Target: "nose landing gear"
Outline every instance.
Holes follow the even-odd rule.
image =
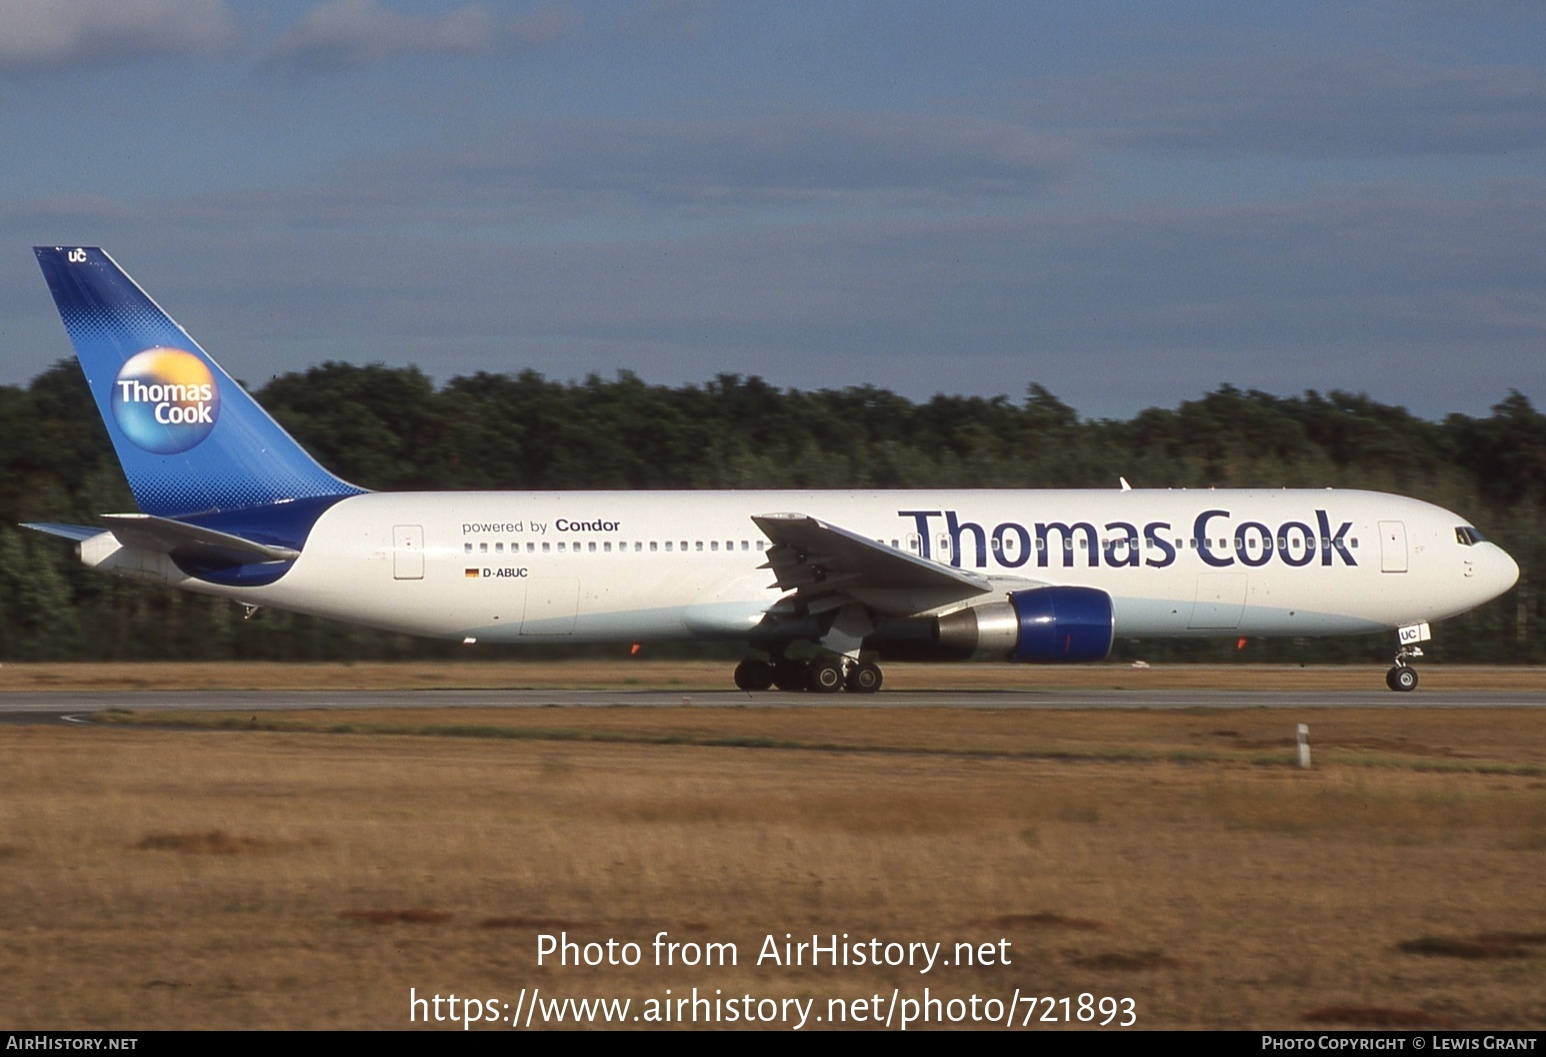
[[[1419,680],[1417,671],[1408,662],[1413,659],[1423,656],[1422,650],[1415,646],[1402,646],[1396,655],[1394,666],[1386,672],[1386,684],[1390,690],[1400,692],[1410,692],[1416,688]]]
[[[1410,692],[1418,686],[1418,673],[1408,662],[1424,655],[1418,643],[1430,640],[1432,636],[1430,626],[1427,621],[1398,627],[1397,634],[1399,647],[1394,659],[1394,666],[1387,671],[1386,682],[1389,689],[1398,692]]]

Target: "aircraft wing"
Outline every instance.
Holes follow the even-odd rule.
[[[814,614],[857,601],[879,612],[900,615],[921,612],[994,591],[992,581],[973,573],[937,563],[797,512],[756,515],[752,519],[771,542],[764,567],[773,572],[777,589],[796,592],[795,601]]]
[[[148,514],[103,514],[109,530],[124,545],[165,553],[173,556],[220,565],[239,565],[252,563],[289,561],[298,557],[300,552],[292,548],[261,544],[240,536]]]

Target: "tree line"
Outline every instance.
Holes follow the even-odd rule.
[[[652,386],[629,373],[565,384],[531,372],[459,376],[438,388],[419,369],[329,363],[272,379],[253,394],[322,464],[349,481],[375,490],[461,490],[993,487],[1113,488],[1122,476],[1138,487],[1340,487],[1395,491],[1453,509],[1514,555],[1522,570],[1520,586],[1501,599],[1439,628],[1430,655],[1460,662],[1546,662],[1536,584],[1546,570],[1546,417],[1512,391],[1485,418],[1454,414],[1433,422],[1363,396],[1335,392],[1283,397],[1225,386],[1174,409],[1148,409],[1127,420],[1086,420],[1040,385],[1031,384],[1022,399],[944,396],[918,403],[873,386],[811,392],[773,387],[758,377],[722,375],[702,386]],[[24,520],[92,524],[96,514],[136,509],[84,381],[74,362],[60,362],[24,387],[0,387],[0,659],[376,659],[467,655],[464,648],[267,611],[249,623],[234,603],[92,574],[78,564],[68,543],[19,529]],[[1258,643],[1121,643],[1119,655],[1156,659],[1389,660],[1391,635],[1342,640],[1290,640]]]

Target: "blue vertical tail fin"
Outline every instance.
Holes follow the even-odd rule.
[[[300,499],[347,496],[364,492],[323,469],[101,249],[82,247],[35,247],[36,254],[140,510],[149,515],[173,517],[246,508]]]

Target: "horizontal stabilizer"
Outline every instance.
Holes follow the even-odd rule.
[[[137,513],[102,515],[110,531],[124,545],[165,553],[175,557],[216,565],[243,565],[253,563],[291,561],[301,553],[293,548],[261,544],[243,537],[166,518]]]
[[[21,527],[44,533],[77,541],[83,541],[101,534],[104,530],[98,527],[56,523],[22,523]]]

